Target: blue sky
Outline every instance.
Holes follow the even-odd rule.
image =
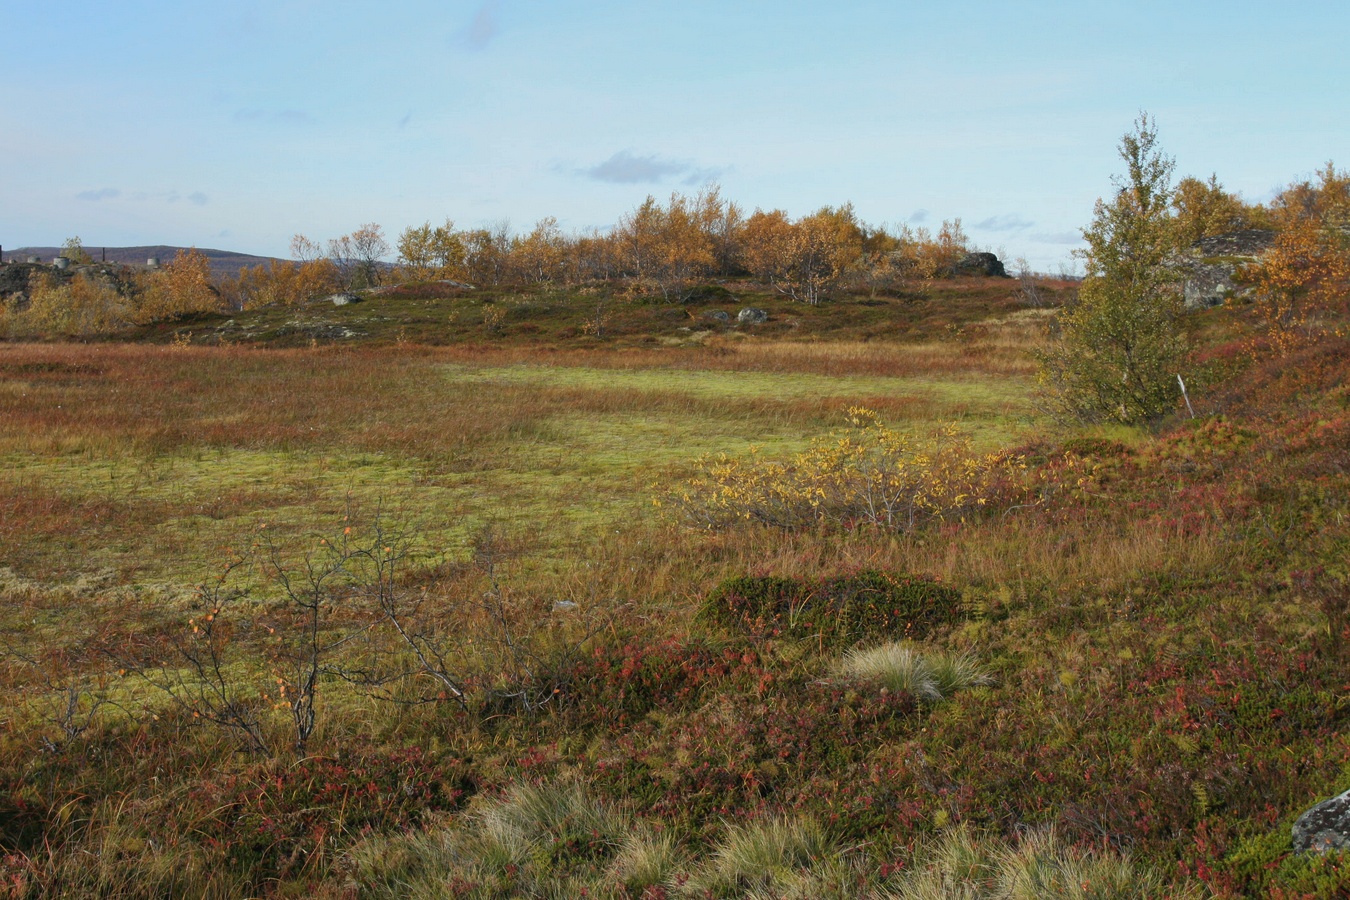
[[[1152,114],[1180,175],[1217,176],[1225,186],[1257,201],[1328,161],[1350,165],[1350,55],[1343,51],[1350,3],[1152,0],[1052,2],[749,2],[565,0],[388,0],[384,4],[295,0],[67,2],[51,9],[0,0],[7,44],[0,61],[0,245],[54,245],[75,234],[91,247],[165,243],[283,256],[297,231],[322,241],[375,221],[390,235],[427,220],[473,227],[507,220],[518,231],[551,214],[568,230],[608,227],[649,193],[692,192],[711,178],[747,210],[782,208],[795,216],[849,201],[867,222],[935,225],[958,216],[974,242],[1049,271],[1068,263],[1079,230],[1119,169],[1115,145],[1142,109]]]

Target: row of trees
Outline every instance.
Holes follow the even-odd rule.
[[[1265,207],[1248,205],[1222,189],[1217,180],[1185,179],[1173,188],[1174,161],[1158,148],[1156,124],[1144,114],[1118,147],[1127,172],[1115,180],[1113,197],[1097,201],[1092,222],[1084,231],[1086,274],[1075,304],[1058,316],[1058,337],[1040,356],[1042,382],[1047,396],[1060,413],[1079,420],[1136,423],[1152,420],[1175,409],[1185,390],[1182,374],[1188,355],[1180,323],[1182,270],[1176,265],[1176,252],[1202,237],[1249,227],[1275,228],[1275,245],[1263,259],[1239,272],[1239,278],[1252,286],[1263,340],[1259,349],[1285,354],[1319,334],[1318,319],[1336,311],[1344,314],[1350,292],[1350,175],[1329,164],[1313,179],[1295,182]]]
[[[410,281],[455,280],[483,286],[551,284],[568,285],[624,279],[637,291],[676,301],[709,277],[751,277],[794,299],[815,304],[843,285],[855,290],[893,290],[951,273],[971,248],[958,220],[943,223],[935,234],[923,228],[871,226],[859,220],[851,204],[823,208],[795,220],[779,209],[748,214],[713,186],[691,195],[675,192],[663,203],[650,195],[609,230],[566,234],[553,216],[540,220],[529,233],[513,234],[507,225],[459,230],[449,218],[438,226],[429,222],[404,229],[391,248],[379,225],[369,223],[354,233],[322,243],[297,234],[290,245],[295,262],[257,268],[244,273],[231,292],[245,306],[299,302],[323,290],[366,287],[387,280]],[[392,266],[381,261],[395,251],[398,261]]]

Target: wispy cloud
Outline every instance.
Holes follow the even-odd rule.
[[[501,6],[501,0],[487,0],[477,10],[466,31],[465,37],[469,45],[476,50],[482,50],[489,45],[499,32],[499,25],[497,16]]]
[[[606,160],[591,167],[576,170],[577,173],[593,180],[617,184],[654,183],[682,175],[681,182],[686,185],[698,185],[714,179],[722,173],[722,169],[700,167],[691,162],[665,159],[655,155],[640,156],[628,151],[619,151]]]
[[[130,203],[173,204],[185,200],[196,206],[206,206],[211,200],[205,192],[197,191],[184,195],[175,189],[154,191],[138,190],[129,193],[113,188],[104,188],[99,190],[84,191],[76,195],[78,199],[95,202],[109,199],[120,198]]]
[[[926,222],[930,217],[930,211],[923,208],[912,211],[905,221],[917,225]]]
[[[973,224],[972,228],[980,230],[1001,232],[1010,231],[1020,231],[1032,227],[1035,223],[1025,219],[1016,214],[1006,214],[988,218]]]
[[[1081,233],[1076,231],[1064,231],[1066,232],[1043,233],[1039,233],[1031,235],[1032,239],[1038,242],[1051,244],[1068,245],[1078,244],[1083,242],[1083,238]]]
[[[273,110],[257,109],[238,109],[232,117],[235,122],[256,124],[301,125],[313,122],[312,116],[303,110],[293,109]]]
[[[413,114],[409,112],[398,121],[397,126],[400,130],[405,129],[410,122]]]

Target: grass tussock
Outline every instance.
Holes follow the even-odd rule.
[[[913,872],[884,896],[898,900],[1189,900],[1203,896],[1193,888],[1174,889],[1154,872],[1131,862],[1126,856],[1068,846],[1049,831],[1030,831],[1014,842],[979,840],[964,826],[953,829],[920,853]]]
[[[968,654],[947,654],[900,642],[892,642],[868,649],[855,649],[846,654],[836,667],[838,676],[848,679],[879,684],[888,690],[908,693],[923,701],[936,703],[950,697],[956,692],[993,683],[992,677],[984,671],[974,657]]]

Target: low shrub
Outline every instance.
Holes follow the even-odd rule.
[[[866,571],[814,581],[768,576],[738,576],[723,581],[707,597],[700,611],[701,619],[729,630],[758,637],[782,637],[795,640],[815,640],[820,648],[851,645],[863,640],[899,637],[921,639],[942,626],[957,621],[962,615],[960,591],[928,578]]]
[[[963,521],[987,509],[1023,501],[1035,485],[1028,481],[1025,460],[1011,454],[976,454],[969,440],[950,427],[920,439],[888,428],[870,409],[852,407],[843,433],[815,442],[810,449],[783,461],[722,456],[698,461],[702,473],[671,495],[668,502],[690,523],[704,529],[718,529],[749,521],[787,530],[823,526],[850,528],[867,525],[890,531],[910,531],[932,521]]]

